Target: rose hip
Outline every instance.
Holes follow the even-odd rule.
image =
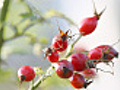
[[[26,65],[24,66],[20,68],[19,68],[18,72],[18,76],[21,82],[24,81],[30,81],[34,79],[35,77],[35,72],[33,68],[30,66]]]
[[[72,54],[69,58],[68,56],[68,62],[69,60],[72,64],[75,71],[84,71],[82,70],[86,69],[86,62],[88,58],[87,57],[85,54],[78,52],[80,53],[76,53]]]
[[[73,72],[73,67],[71,63],[69,61],[65,60],[61,60],[58,64],[57,69],[56,67],[56,72],[59,77],[64,78],[68,78],[72,76]]]
[[[72,77],[70,78],[70,82],[74,88],[79,89],[83,88],[87,88],[88,85],[92,83],[92,81],[85,81],[84,75],[83,77],[81,74],[74,73]]]

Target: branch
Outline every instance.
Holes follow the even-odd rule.
[[[24,35],[25,31],[26,33],[28,29],[29,30],[33,25],[34,27],[35,23],[31,23],[25,27],[22,32]]]
[[[26,35],[26,33],[31,27],[35,25],[35,23],[31,23],[25,27],[21,33],[15,32],[15,33],[12,37],[8,37],[10,38],[3,40],[6,42],[16,39],[22,36],[34,37],[33,36],[32,34],[28,34],[28,32]],[[15,31],[16,31],[16,30],[15,29]]]
[[[65,57],[66,58],[72,54],[73,52],[72,53],[74,45],[81,39],[82,35],[80,34],[76,40],[70,45],[68,46],[67,51]]]
[[[32,34],[28,34],[27,32],[27,34],[23,33],[21,34],[15,35],[9,38],[4,41],[5,43],[18,38],[23,37],[21,36],[33,37],[33,35]]]

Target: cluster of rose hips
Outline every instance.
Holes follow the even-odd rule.
[[[56,63],[55,64],[54,68],[55,66],[56,73],[59,77],[65,79],[69,79],[70,81],[70,82],[74,88],[78,89],[82,88],[86,88],[88,85],[92,83],[93,82],[85,79],[86,75],[93,74],[95,74],[93,70],[91,69],[97,69],[96,66],[98,64],[102,62],[103,63],[108,63],[112,61],[114,57],[118,57],[118,53],[112,46],[108,45],[102,45],[98,46],[95,48],[87,52],[89,53],[85,54],[81,52],[72,52],[72,49],[71,51],[67,57],[63,59],[60,58],[59,54],[66,50],[68,46],[68,38],[69,38],[73,37],[68,35],[69,30],[64,33],[60,28],[59,26],[58,28],[60,32],[61,33],[57,35],[53,38],[52,43],[52,47],[46,48],[45,51],[45,59],[47,56],[48,60],[52,63]],[[93,32],[95,29],[97,25],[97,23],[100,18],[100,17],[104,11],[104,10],[100,13],[98,14],[95,9],[95,11],[94,16],[83,19],[80,25],[79,31],[81,36],[84,36],[89,34]],[[19,77],[21,81],[29,81],[33,80],[35,76],[35,72],[33,68],[30,66],[27,65],[22,67],[18,70],[18,77]],[[83,74],[80,74],[80,72],[83,72]]]

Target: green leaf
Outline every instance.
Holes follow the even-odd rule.
[[[24,18],[32,16],[32,13],[24,13],[20,14],[21,17]]]
[[[45,71],[42,70],[41,67],[34,67],[34,70],[36,74],[45,74]]]

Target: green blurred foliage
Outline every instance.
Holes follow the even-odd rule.
[[[40,43],[44,44],[48,44],[48,39],[45,37],[41,37],[39,40]]]
[[[49,40],[49,38],[45,36],[49,36],[47,35],[42,36],[44,33],[48,31],[49,30],[44,30],[42,29],[47,29],[43,27],[45,23],[48,24],[49,28],[52,23],[48,20],[53,17],[63,18],[71,24],[74,25],[76,24],[70,19],[63,14],[55,10],[51,9],[47,11],[44,13],[42,13],[34,7],[31,7],[27,2],[23,0],[24,1],[18,0],[9,0],[11,1],[10,4],[7,14],[7,16],[4,27],[5,27],[4,32],[4,39],[7,41],[13,41],[13,43],[9,43],[9,47],[12,48],[13,52],[13,53],[17,53],[21,54],[26,52],[31,52],[32,46],[31,49],[25,49],[24,50],[23,46],[27,46],[27,44],[30,48],[29,44],[32,45],[36,44],[34,43],[39,43],[43,45],[47,45]],[[18,44],[17,47],[13,44],[16,43]],[[23,40],[26,39],[27,41],[27,42]],[[22,43],[22,46],[20,45],[19,44]],[[24,36],[26,37],[21,37]],[[18,46],[18,50],[17,48]],[[18,38],[20,39],[17,39]],[[6,44],[7,46],[7,43]],[[16,48],[13,48],[14,47]],[[23,48],[20,48],[21,47]],[[29,51],[28,50],[31,50]]]
[[[3,82],[11,80],[11,78],[10,80],[11,76],[13,76],[13,72],[10,70],[0,70],[0,82]]]
[[[52,17],[56,17],[64,19],[68,22],[73,25],[77,25],[74,22],[63,14],[57,11],[52,9],[47,11],[44,13],[42,13],[35,8],[30,6],[25,0],[9,0],[8,4],[10,4],[7,12],[5,9],[4,12],[5,12],[7,17],[4,17],[4,19],[2,19],[4,23],[1,25],[0,26],[0,30],[2,25],[4,28],[2,35],[4,40],[2,48],[7,47],[9,48],[5,49],[4,49],[1,51],[0,52],[4,52],[1,55],[6,57],[7,56],[14,53],[21,54],[28,54],[36,47],[34,47],[36,44],[37,43],[41,44],[36,46],[40,47],[38,46],[42,45],[42,47],[47,45],[48,43],[49,45],[49,33],[51,29],[50,25],[52,25],[52,24],[49,19],[52,19]],[[47,90],[51,87],[53,87],[56,85],[60,88],[56,90],[61,90],[61,87],[66,87],[69,83],[69,81],[67,80],[61,79],[55,74],[52,75],[52,76],[47,79],[42,83],[40,88],[45,88],[41,90]],[[11,77],[14,78],[13,76],[16,75],[11,71],[13,70],[0,70],[0,76],[1,74],[0,81],[6,81],[11,80]],[[37,68],[33,68],[36,70],[36,74],[45,74],[45,71],[42,70]],[[47,35],[42,34],[48,30],[49,31]],[[44,27],[45,23],[49,29],[44,28]],[[5,8],[8,6],[4,5],[4,9]],[[9,54],[7,53],[9,49],[10,48]],[[6,2],[7,4],[7,0],[5,0]],[[45,86],[49,86],[49,87],[49,88],[47,87]],[[5,54],[7,55],[2,55]],[[34,9],[34,13],[33,11]],[[7,43],[8,42],[10,43]],[[15,75],[12,75],[13,74]]]

